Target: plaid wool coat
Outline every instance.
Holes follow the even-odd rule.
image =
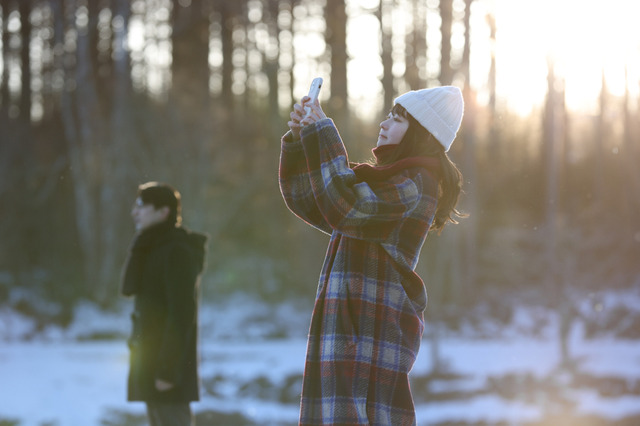
[[[331,236],[320,278],[309,333],[301,402],[300,424],[412,425],[416,423],[408,376],[417,356],[424,327],[423,314],[428,299],[423,282],[414,271],[421,249],[434,216],[436,206],[437,182],[424,168],[417,167],[406,169],[382,182],[359,182],[349,165],[346,151],[339,134],[331,119],[326,118],[304,128],[299,141],[293,141],[290,132],[283,136],[280,161],[280,190],[289,209],[307,223]]]

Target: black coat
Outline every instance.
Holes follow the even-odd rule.
[[[129,341],[130,353],[130,368],[128,382],[128,401],[165,402],[169,403],[195,401],[199,399],[198,357],[197,350],[197,312],[199,300],[199,278],[204,266],[206,236],[164,223],[145,230],[134,239],[123,273],[123,294],[135,296],[135,308],[132,314],[133,328]],[[176,385],[172,389],[162,392],[155,389],[156,378]]]

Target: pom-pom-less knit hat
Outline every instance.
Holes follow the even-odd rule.
[[[395,99],[395,103],[403,106],[407,111],[413,117],[437,139],[447,152],[448,151],[456,136],[461,124],[463,114],[464,104],[463,98],[460,89],[454,86],[443,86],[433,88],[407,92]]]

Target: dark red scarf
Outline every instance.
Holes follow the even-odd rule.
[[[421,167],[428,170],[436,180],[440,180],[440,162],[438,158],[434,157],[420,156],[422,157],[410,157],[399,160],[393,163],[381,166],[376,166],[365,163],[352,163],[350,165],[356,176],[358,183],[363,182],[378,182],[386,180],[391,177],[406,169],[414,167]],[[373,149],[372,152],[378,163],[383,161],[391,156],[398,145],[383,145]]]

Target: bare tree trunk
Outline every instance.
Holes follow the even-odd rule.
[[[441,49],[441,59],[440,82],[443,85],[448,85],[452,83],[453,79],[453,71],[451,67],[451,42],[453,19],[453,0],[440,0],[440,12],[442,21],[441,32],[442,36]]]
[[[222,99],[223,107],[233,112],[234,104],[234,99],[232,90],[233,76],[233,72],[234,68],[232,60],[233,52],[233,33],[234,21],[236,17],[236,11],[237,3],[226,0],[215,0],[215,6],[221,17],[221,39],[223,60],[222,69]]]
[[[31,5],[31,0],[21,0],[19,3],[19,9],[21,26],[20,33],[22,42],[21,55],[21,85],[20,112],[21,122],[27,127],[29,127],[31,112],[31,70],[30,47],[30,42],[32,26],[30,21]]]
[[[135,128],[132,104],[132,89],[130,56],[126,46],[130,14],[130,2],[126,0],[114,0],[113,15],[123,22],[115,30],[113,43],[112,90],[113,88],[110,116],[109,131],[107,136],[109,149],[105,149],[102,161],[109,165],[109,183],[100,187],[100,203],[103,214],[103,228],[102,249],[104,253],[100,271],[100,280],[105,283],[117,283],[117,278],[124,258],[127,242],[130,237],[124,230],[131,228],[129,212],[139,177],[136,172],[135,161],[139,154],[140,148],[135,136]],[[99,293],[99,301],[107,301],[116,294],[115,285],[105,285],[103,292]]]
[[[640,194],[640,173],[638,173],[638,154],[636,151],[636,144],[634,140],[634,135],[633,122],[639,120],[633,120],[629,106],[630,100],[628,72],[628,67],[625,67],[625,92],[623,100],[623,140],[621,157],[623,162],[623,176],[624,181],[628,182],[632,194]],[[626,229],[630,230],[634,229],[634,221],[637,221],[640,216],[640,202],[637,197],[628,196],[623,199],[626,223]]]
[[[555,256],[555,251],[557,243],[556,234],[556,220],[558,213],[558,162],[557,147],[558,143],[557,136],[557,109],[555,87],[556,79],[554,73],[554,68],[555,64],[549,61],[548,68],[548,91],[544,119],[544,124],[543,157],[545,163],[543,168],[546,180],[546,195],[544,201],[546,208],[547,251],[547,288],[553,291],[557,288],[557,278]]]
[[[432,362],[431,369],[431,374],[437,374],[443,372],[444,364],[440,350],[441,327],[447,327],[443,317],[444,313],[445,296],[444,292],[447,282],[448,257],[447,252],[452,251],[452,247],[446,247],[450,239],[446,237],[450,235],[446,233],[439,236],[436,241],[437,246],[435,251],[435,255],[428,281],[429,283],[429,308],[432,312],[430,314],[433,319],[432,324],[433,331],[430,339],[431,345],[431,358]]]
[[[113,98],[113,94],[110,90],[112,81],[111,80],[114,70],[112,69],[113,63],[113,33],[110,27],[100,28],[100,24],[99,20],[101,12],[111,6],[112,9],[121,8],[117,4],[119,0],[110,0],[106,1],[90,0],[87,4],[89,14],[88,29],[88,41],[92,65],[97,83],[96,86],[102,106],[106,110],[113,108],[109,103]],[[109,43],[105,43],[105,39],[109,39]],[[130,0],[128,6],[131,7],[131,2]]]
[[[169,97],[170,112],[173,135],[171,150],[175,155],[167,166],[171,168],[188,166],[188,171],[180,182],[172,182],[181,192],[184,198],[186,226],[202,228],[206,217],[200,213],[208,210],[207,184],[213,174],[212,165],[212,153],[214,149],[212,137],[214,126],[225,118],[212,117],[209,90],[209,78],[210,74],[208,61],[209,49],[209,11],[207,3],[201,0],[192,2],[189,6],[182,6],[183,2],[173,0],[173,28],[172,39],[173,49],[172,72],[172,85]],[[229,58],[224,57],[225,64]]]
[[[381,35],[381,58],[383,69],[382,83],[383,89],[383,111],[387,111],[392,107],[395,94],[392,69],[393,68],[392,47],[392,25],[391,18],[392,5],[390,0],[381,0],[376,13],[380,25]]]
[[[3,63],[2,78],[0,86],[0,119],[4,120],[8,120],[9,116],[10,101],[9,88],[9,72],[10,36],[8,24],[10,10],[10,0],[1,0],[2,14],[2,53]]]
[[[269,29],[269,44],[273,46],[273,51],[263,52],[263,61],[266,73],[269,83],[268,106],[270,112],[269,129],[275,123],[279,123],[280,120],[278,96],[279,91],[278,76],[280,52],[279,39],[279,30],[277,22],[279,13],[279,0],[267,0],[266,6],[268,13],[264,20],[267,24]]]
[[[349,134],[348,99],[347,76],[347,68],[348,58],[346,46],[346,34],[347,20],[345,0],[327,0],[325,10],[325,16],[327,28],[326,37],[326,41],[331,53],[331,96],[329,104],[333,115],[339,118],[343,123],[341,127]]]
[[[461,285],[461,295],[466,303],[474,299],[473,292],[476,287],[477,263],[477,210],[476,159],[476,120],[477,110],[475,100],[475,94],[470,85],[470,11],[473,0],[465,0],[465,42],[462,65],[465,81],[464,92],[465,108],[462,133],[463,139],[463,173],[465,177],[465,202],[466,210],[471,215],[463,221],[461,225],[464,229],[465,251],[465,259],[464,264],[465,276]]]
[[[76,51],[67,53],[70,56],[75,54],[75,58],[58,56],[55,60],[60,69],[64,69],[68,83],[75,82],[75,88],[67,86],[60,97],[60,107],[68,150],[75,200],[75,217],[78,236],[83,255],[84,274],[89,296],[104,303],[110,296],[109,290],[118,271],[114,271],[114,257],[118,255],[113,244],[105,245],[111,238],[108,234],[115,231],[111,225],[112,218],[107,216],[113,212],[104,203],[113,202],[113,198],[105,195],[113,191],[114,182],[111,167],[115,154],[109,150],[114,149],[105,143],[108,137],[108,129],[96,86],[96,78],[92,60],[88,26],[79,26],[77,30]],[[57,45],[64,45],[65,22],[79,22],[75,19],[76,9],[74,3],[67,4],[61,0],[56,0],[51,2],[56,24],[54,35]]]
[[[289,72],[289,91],[292,104],[296,102],[294,90],[296,78],[295,80],[294,68],[295,69],[294,65],[296,62],[296,57],[294,45],[293,41],[296,35],[295,26],[293,20],[293,12],[295,7],[299,0],[285,0],[290,11],[292,16],[291,23],[289,29],[291,33],[291,43],[290,47],[291,49],[292,63]]]
[[[597,209],[601,208],[604,204],[606,196],[606,191],[608,180],[603,161],[605,149],[604,146],[607,135],[605,116],[608,109],[608,91],[604,72],[603,68],[601,81],[602,83],[600,97],[600,111],[597,118],[596,128],[594,156],[594,171],[593,175],[594,181],[594,198]]]
[[[242,27],[245,34],[244,39],[244,43],[236,45],[235,49],[240,50],[245,52],[243,64],[245,81],[243,83],[245,89],[242,95],[242,111],[235,115],[236,128],[241,126],[242,117],[246,116],[251,110],[250,102],[255,93],[250,86],[250,82],[253,72],[249,58],[252,53],[256,50],[256,42],[255,38],[250,37],[251,27],[255,28],[255,24],[250,22],[248,14],[249,7],[249,3],[242,3],[239,14]]]
[[[11,213],[17,211],[24,212],[28,211],[21,205],[25,199],[23,192],[24,168],[15,166],[24,164],[20,157],[22,151],[17,134],[19,130],[19,123],[12,119],[15,113],[15,108],[10,97],[9,82],[9,72],[12,53],[10,43],[10,35],[8,23],[11,10],[11,0],[2,0],[2,57],[3,61],[2,80],[0,87],[0,131],[2,135],[2,142],[0,142],[0,200],[0,215],[3,219],[0,223],[0,239],[3,243],[0,247],[0,257],[5,260],[12,277],[18,277],[24,268],[25,260],[22,253],[16,257],[15,252],[21,252],[24,245],[21,234],[22,220]]]
[[[89,53],[88,55],[91,62],[91,67],[94,71],[95,77],[98,82],[96,85],[96,89],[98,92],[98,98],[101,100],[106,99],[109,87],[101,77],[100,69],[98,44],[99,40],[99,32],[98,25],[100,9],[100,1],[89,1],[86,3],[88,14],[88,23],[86,31],[87,42]]]
[[[3,60],[2,75],[0,83],[0,124],[4,130],[9,118],[10,99],[9,84],[9,66],[10,62],[9,58],[10,52],[10,35],[8,26],[10,1],[8,0],[1,0],[0,5],[2,8],[2,56]]]
[[[465,88],[470,89],[470,79],[471,75],[470,66],[470,59],[471,47],[470,40],[471,28],[470,24],[471,8],[473,0],[465,0],[465,9],[464,26],[465,30],[464,41],[463,55],[462,62],[462,71],[464,76],[465,82]]]
[[[19,114],[16,121],[12,127],[16,138],[12,141],[14,157],[18,164],[25,165],[33,165],[35,160],[33,134],[31,127],[32,92],[31,87],[32,78],[31,65],[31,44],[32,26],[30,16],[33,8],[31,0],[26,0],[18,3],[18,9],[20,16],[20,36],[21,42],[20,51],[21,89],[19,101]],[[33,209],[33,197],[23,197],[17,196],[14,201],[15,203],[12,207],[24,213],[17,222],[16,233],[20,241],[18,247],[23,247],[21,256],[17,259],[18,269],[21,276],[34,263],[37,251],[30,228],[27,224],[32,220],[30,216]],[[17,181],[11,182],[15,193],[31,193],[29,182],[35,182],[35,167],[19,167],[16,172]],[[11,167],[16,168],[15,163]]]
[[[280,3],[284,3],[291,14],[292,19],[290,25],[285,29],[290,31],[291,35],[290,44],[292,63],[289,69],[289,91],[292,102],[292,104],[299,101],[299,99],[295,92],[295,89],[297,80],[295,72],[295,65],[298,60],[297,50],[295,48],[294,41],[298,35],[298,31],[304,33],[305,29],[296,23],[295,13],[299,8],[307,8],[301,4],[304,2],[301,0],[281,0]],[[287,112],[289,112],[289,108],[287,108]]]
[[[413,0],[411,5],[413,20],[413,31],[406,34],[405,68],[406,66],[405,79],[411,90],[417,90],[425,87],[425,79],[420,76],[421,69],[424,70],[426,63],[426,56],[427,48],[426,35],[427,7],[426,2],[419,0]]]
[[[490,54],[491,55],[489,72],[487,84],[489,93],[488,110],[488,145],[490,151],[498,163],[502,163],[502,159],[498,133],[497,132],[496,117],[497,113],[496,108],[496,54],[495,49],[492,47]],[[496,25],[495,18],[492,10],[486,17],[490,32],[489,37],[491,46],[496,46]]]
[[[427,314],[431,331],[429,336],[431,356],[431,374],[437,374],[442,373],[445,367],[440,350],[441,328],[446,325],[445,313],[448,300],[447,290],[460,276],[454,269],[456,249],[458,237],[456,230],[457,226],[447,226],[441,235],[429,235],[418,266],[420,270],[419,274],[424,278],[428,296]]]
[[[557,247],[560,242],[558,220],[560,209],[560,199],[561,173],[560,166],[563,162],[563,136],[564,132],[562,118],[564,114],[564,93],[559,93],[557,88],[559,82],[555,74],[555,64],[549,59],[548,90],[544,119],[544,129],[543,158],[545,162],[544,170],[546,181],[545,211],[546,275],[546,285],[547,293],[552,296],[552,301],[559,319],[558,340],[562,366],[570,366],[571,362],[569,343],[570,332],[575,313],[567,286],[568,263],[562,268],[561,262],[569,262],[569,257],[559,261]]]

